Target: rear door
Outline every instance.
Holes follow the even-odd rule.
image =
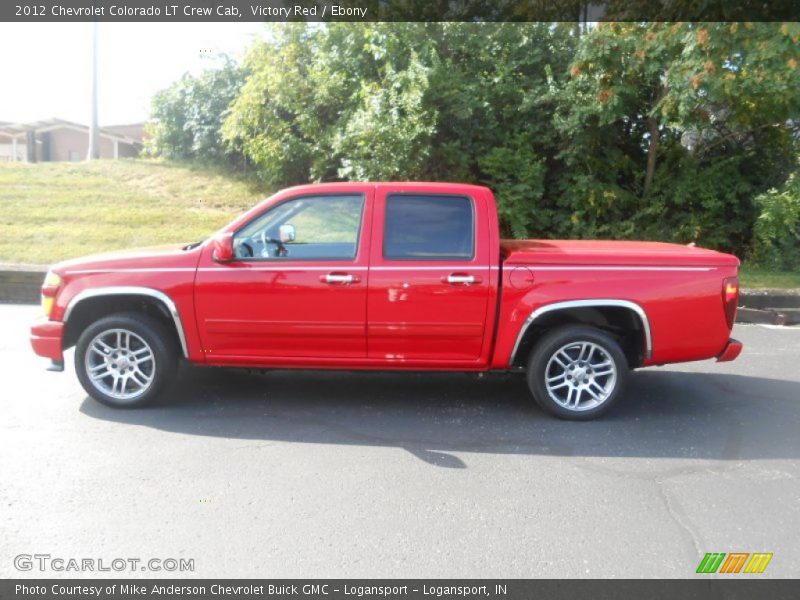
[[[379,186],[376,190],[367,305],[368,357],[372,359],[423,367],[473,365],[482,361],[487,349],[484,344],[492,279],[490,266],[486,199],[480,193],[470,192],[473,188],[431,187],[398,184]]]

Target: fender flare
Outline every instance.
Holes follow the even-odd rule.
[[[528,329],[535,320],[545,314],[556,311],[574,308],[585,308],[608,307],[624,308],[632,311],[639,317],[644,334],[644,359],[652,357],[652,334],[649,320],[643,307],[633,301],[618,299],[601,298],[599,299],[588,299],[557,302],[543,305],[532,311],[523,324],[519,332],[510,356],[508,365],[513,365],[515,361],[517,352]]]
[[[62,321],[66,324],[75,307],[86,299],[106,296],[125,295],[135,295],[148,297],[157,300],[166,308],[174,323],[179,339],[184,358],[188,358],[188,349],[184,330],[177,306],[168,295],[161,291],[152,288],[132,286],[114,286],[88,289],[81,291],[70,300],[65,310]]]

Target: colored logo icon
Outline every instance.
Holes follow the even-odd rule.
[[[756,574],[763,573],[767,567],[773,556],[773,553],[706,553],[697,568],[696,573],[711,574],[717,573],[724,574],[737,574],[741,573],[750,574]]]

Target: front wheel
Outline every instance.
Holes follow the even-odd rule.
[[[618,397],[627,379],[628,369],[626,357],[616,340],[601,330],[585,326],[566,326],[546,334],[536,346],[529,359],[527,374],[528,383],[535,400],[543,409],[560,418],[572,420],[587,420],[597,417],[609,409]]]
[[[155,398],[173,377],[177,367],[176,350],[167,331],[161,324],[146,315],[131,313],[121,313],[99,319],[84,330],[76,343],[75,366],[79,381],[88,394],[100,402],[116,408],[130,408],[142,406]]]

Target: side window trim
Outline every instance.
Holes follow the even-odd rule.
[[[387,192],[384,201],[383,219],[382,228],[381,257],[384,261],[401,262],[432,262],[441,261],[470,263],[475,260],[477,253],[477,231],[476,202],[474,197],[467,194],[419,192]],[[460,256],[430,256],[408,257],[396,257],[388,256],[386,247],[387,239],[388,204],[390,199],[397,196],[455,198],[468,200],[471,213],[471,252],[468,257]]]
[[[327,262],[354,263],[358,261],[367,203],[367,196],[364,191],[352,192],[307,193],[285,198],[254,217],[236,229],[232,234],[233,239],[235,244],[236,238],[243,230],[269,213],[288,203],[305,198],[330,197],[350,197],[357,196],[361,198],[361,209],[359,215],[359,225],[356,233],[354,255],[348,258],[334,257],[325,258],[259,257],[235,257],[234,262],[267,262],[276,263],[301,262]]]

